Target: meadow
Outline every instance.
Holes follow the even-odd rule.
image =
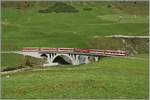
[[[114,57],[103,58],[100,62],[92,63],[86,65],[72,66],[71,65],[67,66],[53,67],[48,68],[45,70],[34,71],[21,72],[13,74],[3,75],[2,78],[2,98],[9,99],[9,98],[18,99],[26,98],[27,99],[31,98],[33,99],[37,98],[38,99],[43,99],[43,98],[47,99],[49,98],[56,99],[65,98],[63,99],[76,98],[84,99],[89,98],[89,99],[100,98],[109,98],[128,99],[148,99],[148,56],[144,55],[138,55],[138,57],[134,59],[121,57],[120,58]]]
[[[40,13],[37,11],[43,7],[38,6],[28,9],[23,10],[10,7],[2,8],[2,36],[1,40],[2,44],[2,51],[10,51],[21,50],[22,47],[64,47],[87,48],[91,48],[90,43],[91,40],[96,37],[100,37],[110,35],[115,35],[119,34],[124,35],[148,35],[149,27],[149,23],[148,6],[143,5],[139,3],[135,4],[131,4],[129,3],[125,5],[114,6],[110,8],[108,6],[108,2],[104,3],[90,3],[82,5],[83,4],[72,4],[80,11],[76,13]],[[69,99],[73,98],[84,99],[125,99],[148,99],[149,93],[148,87],[149,83],[149,71],[148,73],[149,65],[149,60],[148,53],[139,54],[132,57],[107,57],[102,59],[98,62],[94,62],[84,65],[80,65],[76,66],[68,65],[51,67],[43,69],[33,68],[32,70],[11,74],[3,75],[1,76],[2,94],[2,99],[60,99]],[[22,64],[23,56],[21,55],[10,53],[1,53],[1,66],[2,68],[18,66]],[[92,8],[92,11],[86,11],[82,8]],[[118,5],[115,2],[114,5]]]
[[[24,10],[17,9],[13,8],[2,8],[2,50],[6,51],[11,50],[19,50],[23,47],[72,47],[89,48],[89,41],[94,38],[93,37],[97,36],[118,35],[118,34],[125,35],[148,35],[148,28],[149,30],[148,23],[148,18],[149,20],[148,12],[148,8],[144,6],[140,5],[134,6],[136,5],[130,5],[129,8],[124,8],[123,10],[119,10],[116,8],[108,8],[106,4],[105,5],[100,3],[101,4],[89,5],[91,4],[83,5],[73,5],[80,11],[77,13],[40,13],[37,11],[41,8],[40,7],[36,7]],[[126,9],[135,9],[135,13],[138,9],[139,10],[137,13],[133,14],[126,12]],[[88,11],[84,11],[83,8],[87,8],[90,7],[94,10]],[[143,14],[142,12],[143,12],[147,13],[147,14]],[[120,21],[120,16],[122,17]]]

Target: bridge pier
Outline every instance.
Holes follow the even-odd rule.
[[[85,64],[89,63],[89,56],[85,56]]]
[[[99,57],[95,57],[95,61],[98,61],[99,59]]]

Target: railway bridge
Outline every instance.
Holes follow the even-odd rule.
[[[93,61],[99,61],[101,57],[108,56],[127,56],[128,53],[126,51],[118,50],[105,50],[89,49],[72,48],[41,48],[33,47],[35,48],[31,47],[33,48],[30,47],[26,47],[28,48],[23,48],[22,51],[18,52],[20,54],[31,56],[36,58],[40,58],[45,59],[45,64],[44,62],[43,66],[50,66],[62,64],[71,64],[73,65],[86,64]]]

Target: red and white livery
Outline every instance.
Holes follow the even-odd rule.
[[[102,55],[103,56],[127,56],[128,54],[128,52],[121,50],[103,50],[91,49],[87,49],[73,48],[49,48],[45,47],[41,48],[33,47],[26,47],[28,48],[23,48],[22,51],[25,52],[54,52],[69,53],[79,53],[77,54],[82,53],[83,54],[84,53],[89,54],[93,54],[98,56]]]

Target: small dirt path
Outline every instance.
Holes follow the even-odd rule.
[[[112,35],[108,36],[104,36],[106,37],[110,37],[114,38],[112,37],[117,38],[141,38],[145,39],[146,38],[150,38],[150,36],[133,36],[121,35]]]
[[[32,68],[28,67],[27,68],[23,68],[14,70],[8,71],[0,72],[1,75],[10,74],[18,72],[27,71],[25,70],[30,70]]]

